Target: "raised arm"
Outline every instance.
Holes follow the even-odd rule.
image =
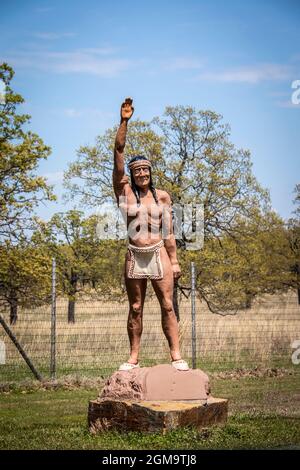
[[[120,125],[116,135],[114,151],[114,159],[113,180],[114,188],[117,183],[121,181],[125,174],[124,167],[124,150],[126,142],[127,124],[132,115],[134,111],[131,98],[126,98],[124,102],[122,103],[120,113],[121,120],[120,121]]]

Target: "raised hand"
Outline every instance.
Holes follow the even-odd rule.
[[[133,100],[130,98],[126,98],[124,102],[122,103],[121,108],[120,115],[121,113],[121,119],[128,120],[130,119],[133,114],[134,110],[134,108],[132,105]]]

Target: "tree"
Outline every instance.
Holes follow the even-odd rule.
[[[41,160],[49,157],[50,147],[46,146],[38,135],[23,129],[30,121],[30,116],[26,114],[21,115],[16,112],[17,106],[24,102],[22,96],[14,92],[10,86],[14,73],[13,69],[3,62],[0,66],[0,80],[4,81],[5,89],[4,97],[0,101],[0,240],[21,238],[25,234],[26,230],[32,228],[32,211],[42,201],[55,199],[51,186],[47,185],[45,178],[36,175],[36,171]]]
[[[173,202],[203,204],[204,212],[204,229],[206,239],[230,232],[236,228],[235,219],[242,216],[250,220],[258,214],[270,210],[269,192],[261,187],[252,173],[252,166],[249,150],[237,149],[230,141],[230,126],[222,122],[222,116],[211,111],[197,111],[191,106],[177,106],[167,107],[162,118],[157,117],[153,119],[153,123],[157,126],[163,137],[162,160],[155,163],[159,166],[154,170],[158,177],[158,184],[168,191],[172,196]]]
[[[83,146],[78,149],[76,161],[71,163],[64,175],[64,185],[66,189],[65,198],[69,200],[74,200],[74,197],[79,197],[80,203],[87,207],[97,207],[106,202],[113,202],[115,199],[112,186],[113,154],[115,136],[117,131],[117,126],[112,129],[108,129],[103,136],[97,137],[95,146]],[[161,140],[151,128],[150,124],[144,121],[137,120],[130,122],[128,129],[126,151],[126,155],[143,154],[154,160],[161,160]]]
[[[248,221],[242,220],[236,220],[236,230],[231,229],[235,236],[225,234],[221,237],[209,238],[200,252],[181,252],[181,262],[184,272],[188,273],[190,261],[195,261],[197,275],[196,288],[201,298],[205,300],[211,312],[219,314],[233,314],[242,309],[249,309],[254,299],[263,294],[271,294],[287,292],[290,286],[291,279],[289,249],[283,220],[274,212],[270,212],[265,218]],[[189,277],[185,275],[181,282],[185,285]]]
[[[119,245],[117,250],[109,241],[102,241],[97,238],[96,227],[99,219],[93,215],[84,219],[82,211],[72,210],[65,213],[56,213],[49,222],[39,221],[40,229],[34,235],[35,241],[48,252],[50,256],[55,256],[58,273],[58,291],[68,296],[68,323],[75,323],[75,306],[78,295],[83,292],[99,291],[105,297],[109,288],[110,295],[120,284],[120,273],[118,273],[120,251],[123,248]]]
[[[270,209],[269,192],[261,187],[253,175],[249,150],[237,149],[230,141],[230,127],[222,122],[222,116],[210,111],[197,111],[191,107],[178,106],[166,108],[163,118],[156,117],[149,123],[137,120],[129,123],[126,151],[128,157],[134,154],[141,153],[149,157],[153,165],[154,180],[157,186],[168,191],[172,197],[173,203],[198,203],[204,205],[204,221],[206,238],[229,232],[237,215],[251,218]],[[82,204],[94,207],[105,201],[114,199],[112,188],[112,156],[116,128],[113,128],[97,139],[97,145],[93,147],[81,147],[77,154],[77,160],[71,164],[64,176],[64,183],[70,197],[79,196]],[[160,136],[152,127],[158,127]]]
[[[29,307],[34,307],[50,300],[51,286],[51,260],[44,251],[39,249],[31,243],[23,242],[17,245],[11,243],[7,240],[4,244],[0,245],[0,302],[5,306],[9,305],[10,313],[10,324],[16,324],[18,317],[18,306]]]
[[[298,303],[300,306],[300,184],[297,184],[294,189],[295,197],[293,202],[297,206],[293,212],[296,216],[291,218],[287,221],[287,237],[289,245],[289,252],[291,260],[290,265],[290,270],[293,276],[290,285],[292,287],[297,289],[298,297]]]
[[[204,209],[204,226],[206,246],[202,252],[198,251],[191,256],[200,260],[206,255],[220,258],[220,242],[226,240],[227,235],[233,239],[227,243],[227,250],[233,249],[233,242],[249,230],[249,222],[256,222],[256,226],[271,214],[269,192],[261,187],[252,173],[250,151],[236,148],[230,141],[230,127],[222,122],[222,116],[211,111],[198,111],[189,106],[167,107],[163,116],[154,118],[151,123],[136,120],[129,123],[126,151],[128,157],[134,154],[143,153],[152,160],[154,181],[156,186],[169,192],[174,203],[193,203],[202,204]],[[113,199],[112,182],[112,160],[114,140],[117,128],[113,128],[97,139],[97,145],[93,147],[81,147],[77,155],[77,160],[71,164],[65,175],[65,185],[70,197],[78,196],[82,204],[92,206]],[[215,295],[199,288],[199,292],[208,303],[210,298],[210,307],[215,310],[224,307],[224,286],[229,287],[228,281],[222,285],[215,281],[217,273],[207,272],[207,282],[215,286]],[[228,293],[226,306],[240,304],[241,297],[235,299]],[[187,236],[184,232],[182,239],[178,241],[178,245],[185,250],[187,243]],[[181,252],[182,262],[190,257]],[[216,301],[219,296],[218,308]],[[248,299],[252,296],[249,292]]]
[[[296,206],[295,210],[293,212],[299,221],[300,219],[300,182],[298,185],[297,183],[294,189],[295,198],[294,198],[293,202]]]

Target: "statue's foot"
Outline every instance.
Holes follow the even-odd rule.
[[[178,370],[181,371],[188,371],[189,369],[188,363],[184,360],[183,359],[179,359],[179,360],[172,361],[172,366]]]
[[[120,371],[127,371],[131,370],[135,368],[139,368],[140,367],[139,363],[135,364],[129,363],[130,362],[126,362],[122,364],[121,364],[119,368]]]

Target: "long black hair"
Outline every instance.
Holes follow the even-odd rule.
[[[134,175],[133,177],[133,172],[130,168],[131,186],[131,187],[136,197],[137,201],[137,205],[140,206],[140,188],[135,184]],[[149,167],[150,177],[150,179],[149,188],[153,195],[155,201],[158,206],[158,200],[156,190],[154,186],[152,178],[151,167]],[[134,162],[141,160],[149,161],[146,156],[141,155],[137,155],[133,157],[132,157],[128,165]]]

